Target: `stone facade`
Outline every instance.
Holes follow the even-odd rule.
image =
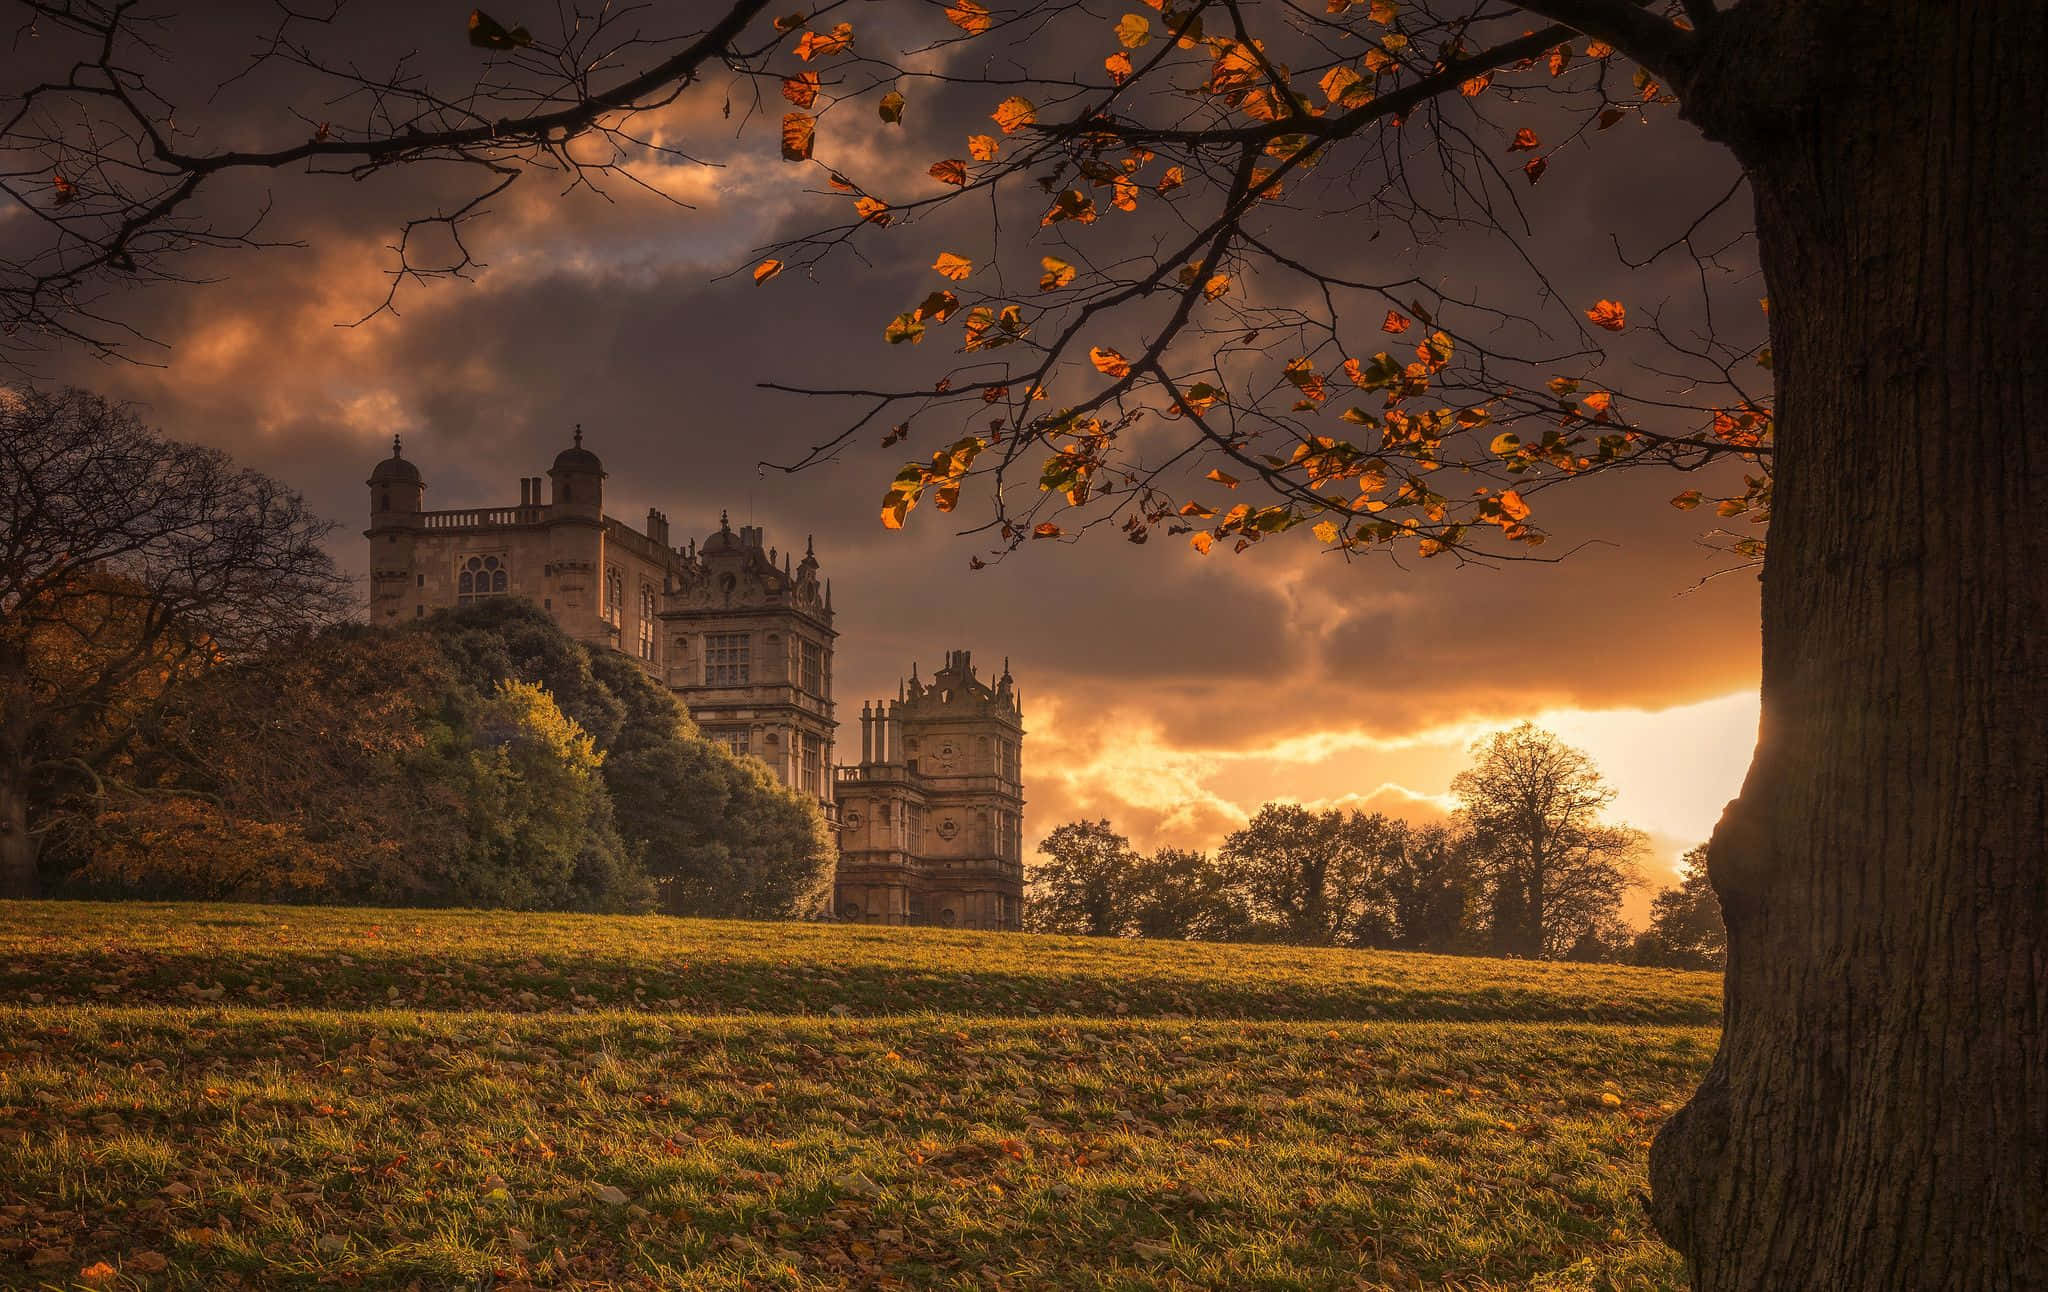
[[[765,762],[784,783],[814,794],[841,829],[841,857],[834,910],[843,918],[878,923],[934,923],[968,928],[1015,929],[1021,921],[1021,714],[1008,668],[994,688],[976,680],[966,651],[953,652],[929,688],[913,674],[895,701],[863,707],[861,763],[834,769],[833,596],[809,541],[801,561],[764,544],[761,528],[721,526],[702,541],[672,547],[666,515],[652,509],[640,531],[605,513],[603,463],[583,445],[580,426],[546,475],[521,478],[518,506],[436,511],[424,509],[425,479],[397,442],[370,475],[370,622],[389,625],[483,597],[522,596],[539,605],[575,640],[626,653],[680,696],[706,735]]]
[[[1022,913],[1022,706],[1007,666],[993,687],[977,679],[968,650],[954,651],[928,686],[913,672],[895,700],[863,704],[860,763],[838,769],[841,852],[836,889],[839,918],[863,923],[924,924],[977,929],[1018,929]]]

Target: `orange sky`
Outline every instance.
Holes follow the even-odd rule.
[[[790,477],[757,464],[790,460],[842,423],[843,406],[756,389],[763,379],[832,381],[916,370],[880,339],[885,317],[925,289],[933,248],[973,230],[945,225],[871,247],[872,267],[754,287],[743,272],[768,237],[816,222],[819,205],[759,140],[728,134],[698,149],[723,167],[650,166],[643,176],[693,204],[687,211],[629,191],[562,198],[546,177],[514,189],[475,238],[485,268],[476,281],[408,290],[397,314],[342,328],[381,298],[392,226],[422,200],[417,181],[311,187],[279,180],[271,234],[304,237],[308,247],[235,257],[217,286],[159,291],[137,307],[139,322],[172,345],[149,367],[56,357],[39,373],[133,399],[171,435],[219,445],[298,488],[343,524],[336,554],[360,574],[366,473],[398,432],[427,476],[430,508],[509,503],[581,423],[609,469],[610,509],[634,520],[660,505],[680,538],[713,529],[722,506],[787,547],[813,533],[839,609],[838,695],[843,712],[960,645],[993,670],[1007,654],[1025,696],[1028,839],[1074,817],[1108,817],[1141,844],[1212,845],[1266,799],[1367,806],[1418,817],[1435,815],[1471,740],[1527,716],[1589,750],[1619,791],[1618,815],[1652,833],[1664,862],[1703,838],[1744,772],[1756,725],[1757,596],[1748,572],[1698,583],[1724,562],[1697,542],[1711,522],[1665,505],[1684,484],[1645,473],[1546,496],[1556,562],[1496,569],[1320,556],[1306,538],[1201,558],[1176,539],[1134,548],[1105,533],[1080,543],[1036,543],[978,573],[966,561],[986,544],[948,534],[947,518],[921,511],[901,534],[880,529],[875,506],[900,457],[866,438],[845,458]],[[1605,282],[1607,193],[1560,183],[1525,196],[1536,225],[1557,230],[1590,283]],[[1729,163],[1671,122],[1628,142],[1643,193],[1714,186]],[[843,155],[893,166],[878,127],[836,139]],[[668,126],[680,136],[715,119],[708,92],[677,106]],[[1640,243],[1689,207],[1639,201]],[[1652,278],[1637,293],[1684,289]]]

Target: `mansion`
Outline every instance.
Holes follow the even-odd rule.
[[[912,672],[895,697],[862,704],[859,762],[837,763],[832,589],[808,540],[803,558],[765,544],[760,527],[721,525],[704,539],[672,546],[666,515],[651,509],[641,531],[604,512],[604,468],[578,429],[545,476],[522,477],[517,506],[426,511],[424,476],[395,443],[370,476],[370,620],[389,626],[480,598],[520,595],[542,607],[567,634],[586,645],[624,652],[680,697],[706,736],[765,763],[783,783],[815,796],[839,829],[840,853],[833,914],[857,922],[1013,930],[1022,926],[1021,705],[1007,668],[993,685],[979,680],[967,651],[953,651],[929,684]]]

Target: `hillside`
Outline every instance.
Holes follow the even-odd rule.
[[[1719,983],[1708,975],[1366,953],[621,917],[56,903],[13,906],[0,933],[0,1284],[128,1286],[593,1287],[1675,1288],[1677,1260],[1648,1234],[1637,1202],[1648,1135],[1711,1056]]]

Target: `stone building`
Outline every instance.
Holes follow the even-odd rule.
[[[975,679],[966,651],[955,652],[929,688],[912,676],[895,701],[864,710],[862,762],[835,770],[833,595],[809,540],[802,560],[765,544],[760,527],[732,528],[727,517],[704,540],[673,547],[666,515],[652,509],[640,531],[604,511],[605,469],[578,429],[545,476],[522,477],[517,506],[427,511],[424,477],[394,437],[393,450],[370,474],[370,620],[387,626],[481,598],[518,595],[540,605],[572,639],[625,653],[679,695],[707,736],[766,763],[782,782],[813,794],[840,824],[842,849],[836,907],[842,918],[885,923],[927,922],[975,928],[1019,928],[1021,901],[1021,718],[1008,668],[994,689]]]
[[[1022,862],[1021,703],[1007,666],[993,687],[977,679],[968,650],[954,650],[928,686],[913,672],[896,699],[862,705],[861,762],[839,768],[837,791],[842,846],[835,894],[841,919],[864,923],[925,924],[978,929],[1021,928]]]

